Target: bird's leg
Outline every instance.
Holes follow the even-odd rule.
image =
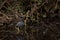
[[[19,27],[15,27],[15,28],[17,31],[16,35],[17,34],[21,33],[20,32],[20,31]]]

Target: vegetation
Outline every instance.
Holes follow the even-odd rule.
[[[0,40],[60,40],[60,0],[0,0]]]

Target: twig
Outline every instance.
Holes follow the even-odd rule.
[[[0,10],[3,6],[7,1],[8,0],[6,0],[1,4],[0,8]]]
[[[38,7],[37,7],[36,3],[34,6],[31,10],[31,15],[40,8],[44,5],[47,1],[43,3]]]

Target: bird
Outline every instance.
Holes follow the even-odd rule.
[[[23,15],[22,17],[21,15],[20,20],[21,21],[17,22],[16,26],[21,27],[23,27],[25,25]]]
[[[23,16],[21,16],[19,21],[16,23],[15,27],[17,31],[17,34],[19,34],[21,30],[23,30],[25,24]]]

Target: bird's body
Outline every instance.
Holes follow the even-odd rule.
[[[16,27],[17,33],[17,34],[22,33],[19,31],[24,29],[24,27],[25,23],[22,21],[21,21],[17,23],[15,29]]]
[[[26,24],[22,21],[21,21],[17,23],[16,26],[21,27],[22,27]]]

